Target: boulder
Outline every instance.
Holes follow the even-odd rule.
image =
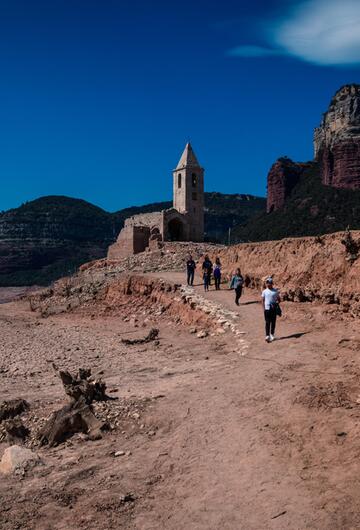
[[[40,463],[40,459],[38,455],[33,452],[29,449],[16,445],[12,445],[5,450],[0,463],[0,473],[5,474],[9,474],[13,473],[18,474],[23,474],[26,470],[31,468]]]

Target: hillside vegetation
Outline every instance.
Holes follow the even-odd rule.
[[[348,227],[355,230],[360,229],[360,190],[354,190],[336,189],[322,184],[320,179],[319,166],[315,162],[310,164],[308,169],[304,173],[299,182],[292,191],[291,195],[286,201],[285,205],[282,209],[267,214],[264,212],[252,219],[250,223],[236,227],[233,231],[233,238],[234,242],[249,241],[260,241],[275,240],[287,237],[320,235],[344,230]]]
[[[171,207],[171,202],[154,203],[139,207],[130,207],[111,214],[83,200],[60,196],[47,196],[24,204],[17,208],[0,213],[0,286],[19,285],[45,285],[58,278],[73,272],[82,263],[104,257],[110,244],[114,242],[123,225],[126,218],[135,214],[162,210]],[[218,193],[205,193],[205,227],[207,240],[218,242],[226,240],[229,227],[245,223],[252,217],[265,209],[265,199],[246,195],[226,195]]]

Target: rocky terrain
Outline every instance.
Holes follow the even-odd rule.
[[[120,262],[101,260],[84,265],[77,275],[57,281],[54,286],[0,305],[0,381],[2,392],[0,403],[0,530],[126,529],[131,530],[229,530],[308,529],[341,530],[360,527],[357,505],[360,365],[357,353],[360,342],[357,311],[360,291],[357,249],[360,233],[342,233],[318,239],[304,238],[231,247],[171,243],[160,252],[147,252]],[[203,292],[198,269],[194,288],[184,286],[184,258],[190,250],[198,262],[205,251],[222,258],[225,282],[220,291]],[[262,276],[272,273],[285,298],[274,344],[264,342],[263,317],[259,298]],[[235,266],[241,266],[247,285],[239,307],[234,304],[233,293],[226,289],[226,278]],[[55,444],[43,436],[56,426]],[[87,429],[89,417],[99,430]]]
[[[154,293],[160,289],[161,297],[166,297],[167,287],[150,285],[143,279],[139,280],[139,273],[159,273],[184,270],[186,258],[190,252],[198,263],[197,268],[200,274],[202,258],[207,253],[214,262],[218,255],[222,264],[223,279],[228,281],[236,268],[240,267],[245,278],[246,286],[260,290],[267,275],[272,275],[281,289],[283,298],[290,301],[308,302],[319,301],[327,306],[327,312],[357,318],[360,314],[360,231],[356,232],[342,232],[319,237],[293,238],[262,243],[252,243],[236,245],[229,247],[219,245],[184,243],[166,243],[163,249],[139,254],[120,260],[112,260],[104,259],[83,265],[76,275],[58,281],[51,288],[28,294],[33,310],[39,310],[45,315],[62,312],[99,303],[105,311],[111,311],[119,306],[114,301],[115,292],[122,295],[128,291],[132,292],[132,273],[137,279],[136,292],[153,293],[152,298],[160,300]]]
[[[0,286],[39,285],[46,285],[55,279],[74,272],[80,264],[106,256],[109,245],[114,242],[123,225],[125,218],[135,214],[157,211],[169,207],[171,203],[156,203],[139,207],[127,208],[112,214],[82,200],[50,195],[25,204],[18,208],[0,213]],[[229,227],[239,224],[243,224],[257,213],[265,210],[265,199],[246,195],[226,195],[218,193],[205,193],[205,228],[208,238],[213,241],[227,240]]]

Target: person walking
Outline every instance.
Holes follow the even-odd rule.
[[[221,276],[221,263],[219,257],[217,257],[215,261],[215,265],[213,273],[215,284],[215,288],[216,290],[220,290]]]
[[[278,289],[274,288],[273,279],[272,277],[268,277],[265,281],[266,288],[262,291],[262,301],[264,310],[265,326],[265,339],[267,342],[271,342],[275,339],[275,335],[276,321],[277,315],[281,314],[280,306],[279,305],[280,301],[280,297]]]
[[[189,255],[188,259],[186,263],[187,271],[187,285],[189,286],[193,286],[194,276],[196,265],[195,261],[193,259],[192,255]]]
[[[240,268],[237,268],[233,277],[232,278],[230,285],[230,289],[234,289],[235,291],[235,304],[239,306],[239,301],[242,294],[243,285],[244,281]]]
[[[203,276],[204,286],[204,290],[208,292],[211,281],[211,276],[213,268],[213,265],[211,261],[208,256],[209,255],[205,255],[203,264],[202,265]]]

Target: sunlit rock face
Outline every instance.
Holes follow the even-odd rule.
[[[267,180],[267,211],[268,213],[282,208],[293,189],[298,182],[304,170],[304,164],[295,163],[291,159],[283,157],[277,160],[270,169]]]
[[[314,145],[315,157],[321,164],[321,177],[323,184],[337,188],[360,189],[360,85],[353,84],[344,86],[337,91],[331,102],[328,110],[323,116],[320,126],[314,130]]]

